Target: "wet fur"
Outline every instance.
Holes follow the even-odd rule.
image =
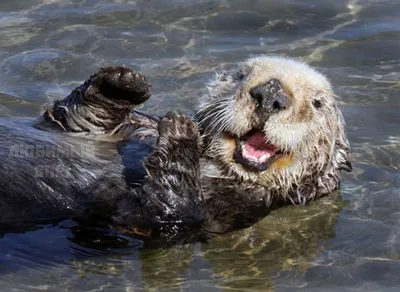
[[[51,221],[73,217],[84,218],[94,215],[109,219],[110,224],[125,233],[147,237],[160,236],[164,240],[185,236],[206,236],[248,226],[266,216],[271,209],[290,203],[301,204],[330,193],[339,187],[339,174],[341,169],[351,170],[348,158],[348,145],[342,117],[329,84],[324,77],[306,65],[296,61],[261,56],[249,59],[237,71],[220,73],[210,82],[193,119],[178,113],[169,113],[162,119],[137,112],[130,116],[131,109],[148,98],[150,87],[144,78],[125,68],[109,68],[92,77],[63,101],[56,102],[34,125],[39,131],[27,123],[3,121],[1,127],[3,153],[16,144],[47,144],[76,149],[89,142],[96,156],[57,158],[57,163],[72,174],[64,177],[44,178],[32,176],[36,165],[54,163],[54,159],[33,157],[27,160],[19,159],[9,154],[3,156],[0,174],[2,188],[0,210],[2,215],[0,223],[12,225],[17,222]],[[294,153],[294,157],[287,157],[264,172],[257,173],[246,170],[232,159],[233,145],[232,136],[243,136],[249,128],[261,125],[270,139]],[[276,78],[282,82],[293,98],[291,112],[272,114],[266,120],[255,113],[256,105],[246,94],[253,85]],[[116,83],[116,73],[132,74],[120,83]],[[133,86],[126,91],[119,89],[125,82]],[[317,99],[322,105],[318,110],[313,105]],[[20,216],[21,205],[25,211]],[[120,92],[117,99],[113,92]]]

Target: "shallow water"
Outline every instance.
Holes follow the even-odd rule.
[[[201,93],[203,84],[215,70],[231,67],[247,56],[260,53],[279,54],[302,58],[327,75],[341,99],[341,106],[348,125],[354,171],[343,175],[343,185],[340,196],[324,199],[305,207],[288,207],[276,211],[253,227],[215,238],[210,243],[179,246],[165,250],[117,249],[106,252],[84,247],[68,227],[72,222],[22,234],[7,234],[0,238],[0,291],[98,291],[177,290],[200,291],[265,291],[271,289],[278,291],[318,291],[324,288],[333,291],[398,291],[400,284],[400,100],[398,95],[400,87],[400,2],[387,0],[348,1],[209,0],[131,1],[127,0],[99,1],[24,0],[4,1],[0,3],[0,112],[2,116],[37,116],[44,102],[63,96],[102,65],[125,64],[143,72],[152,82],[154,95],[145,110],[162,113],[171,108],[191,109]]]

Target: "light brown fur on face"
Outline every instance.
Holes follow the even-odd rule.
[[[215,160],[222,173],[242,181],[262,186],[271,190],[276,190],[285,197],[293,190],[310,184],[317,188],[323,188],[327,191],[337,188],[339,183],[338,174],[340,169],[350,170],[351,166],[348,160],[348,142],[341,113],[336,104],[335,95],[328,80],[324,76],[300,61],[280,57],[258,56],[249,59],[242,63],[236,71],[217,73],[207,87],[207,92],[202,98],[195,116],[201,126],[207,146],[205,155]],[[261,130],[267,142],[281,149],[281,156],[272,161],[266,169],[255,170],[248,167],[235,158],[238,140],[254,129]],[[281,92],[286,98],[286,108],[271,112],[264,110],[251,93],[253,89],[275,79],[281,84]]]

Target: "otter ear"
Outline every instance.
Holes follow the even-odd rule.
[[[346,132],[345,127],[345,122],[343,116],[341,112],[335,104],[334,108],[337,118],[337,123],[335,135],[335,143],[334,147],[335,147],[333,161],[334,164],[337,169],[346,171],[351,173],[352,169],[352,165],[349,159],[349,143]]]

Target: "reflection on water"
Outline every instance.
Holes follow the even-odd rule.
[[[55,0],[21,0],[17,1],[0,1],[0,116],[36,116],[40,111],[43,103],[66,94],[79,83],[103,65],[125,64],[143,72],[152,81],[154,96],[145,109],[159,114],[176,107],[188,111],[192,109],[203,89],[203,85],[215,70],[233,67],[239,61],[253,54],[268,53],[300,57],[316,67],[330,78],[341,101],[352,147],[353,173],[343,175],[342,193],[337,197],[327,198],[306,207],[289,207],[278,210],[251,228],[215,238],[208,243],[197,243],[159,250],[138,249],[136,241],[131,243],[132,248],[104,250],[85,247],[74,230],[74,222],[63,222],[62,226],[51,226],[22,234],[5,234],[0,239],[0,285],[4,291],[50,290],[95,291],[103,290],[128,291],[153,289],[158,290],[218,291],[313,290],[395,290],[400,284],[398,273],[400,269],[400,133],[400,101],[398,97],[400,85],[400,22],[398,15],[400,4],[395,1],[353,0],[325,1],[231,0],[114,1],[96,0],[64,1]]]

